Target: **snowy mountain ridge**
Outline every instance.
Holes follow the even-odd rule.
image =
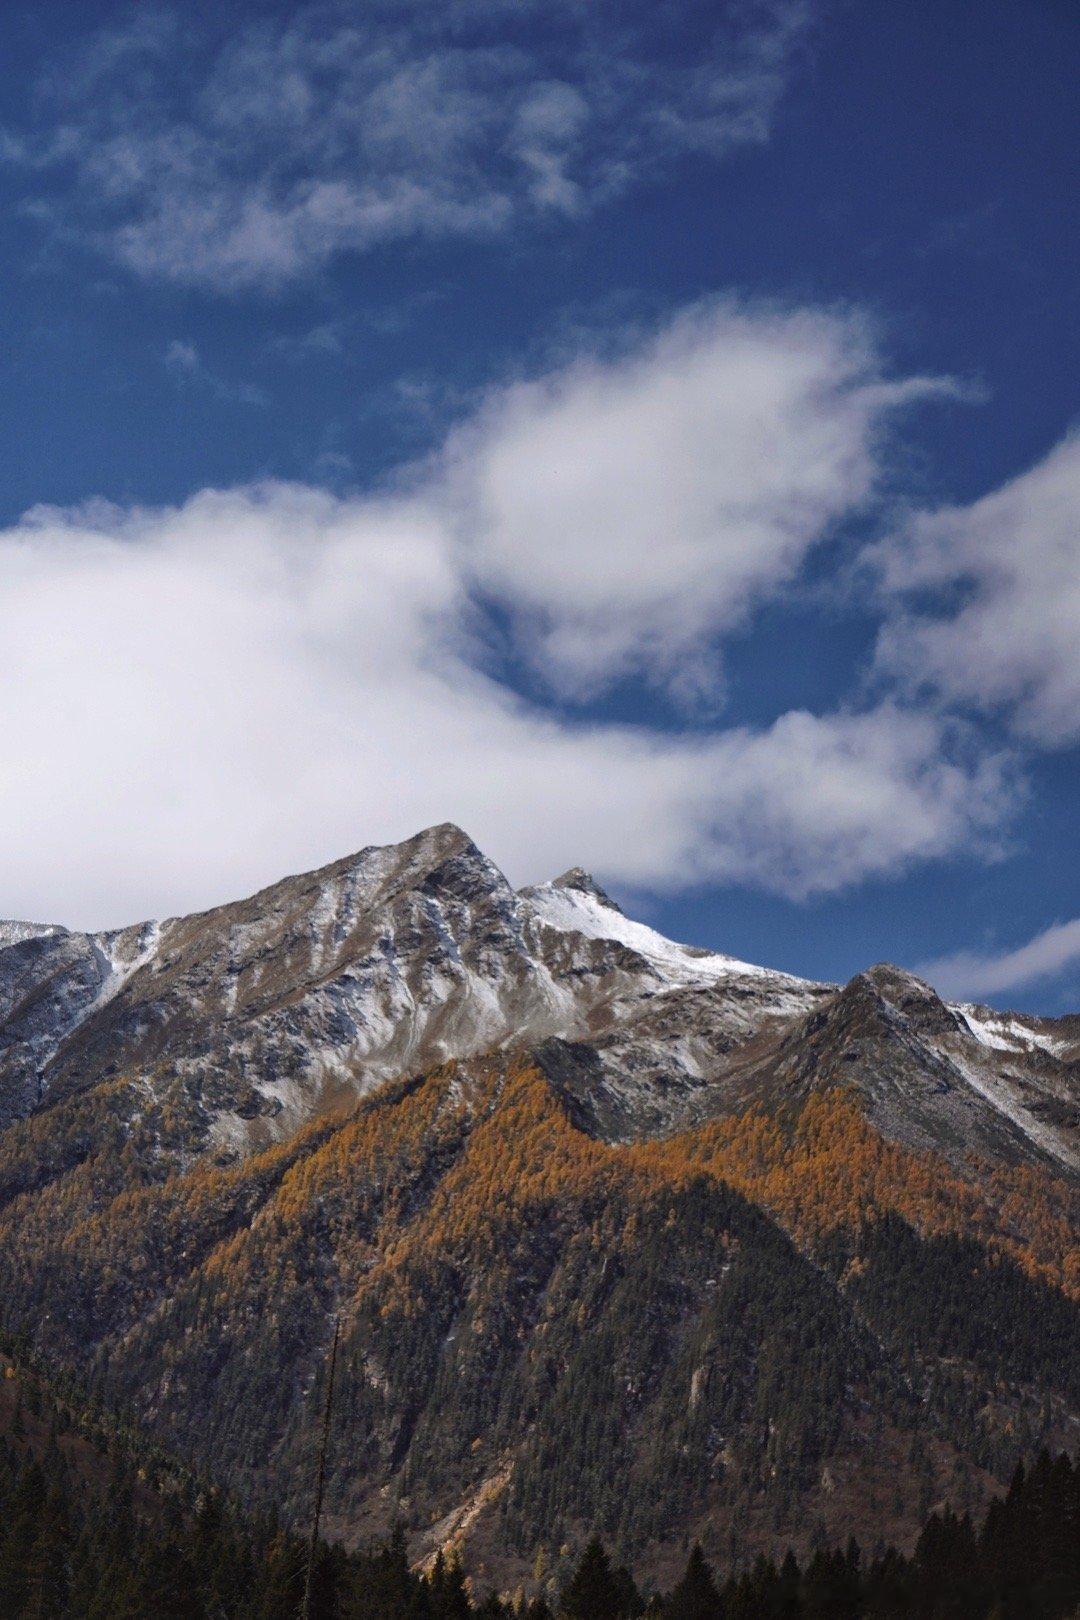
[[[189,1150],[234,1157],[286,1136],[311,1117],[392,1080],[506,1046],[536,1049],[568,1102],[595,1133],[617,1141],[661,1133],[764,1099],[774,1104],[803,1085],[861,1085],[884,1128],[900,1139],[1040,1158],[1080,1170],[1076,1020],[1042,1020],[944,1004],[912,974],[876,968],[845,987],[818,984],[674,941],[625,915],[579,867],[547,883],[517,891],[459,827],[443,823],[397,845],[375,847],[207,912],[96,935],[25,923],[0,924],[0,1124],[108,1081],[130,1088],[132,1111],[164,1110]]]
[[[711,983],[726,976],[790,978],[734,958],[672,941],[650,927],[627,917],[581,868],[576,868],[549,883],[518,892],[540,922],[561,932],[620,942],[641,956],[673,988],[679,984]],[[806,982],[791,978],[790,983]]]

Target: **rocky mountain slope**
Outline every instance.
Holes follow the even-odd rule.
[[[671,942],[625,916],[581,870],[517,893],[460,829],[442,825],[390,849],[373,849],[206,913],[94,937],[20,923],[0,929],[0,1326],[29,1334],[46,1363],[85,1374],[97,1399],[133,1414],[169,1445],[248,1492],[303,1502],[325,1349],[337,1314],[344,1346],[329,1502],[336,1530],[352,1538],[402,1517],[420,1550],[461,1539],[494,1577],[517,1575],[596,1529],[661,1575],[693,1532],[718,1554],[824,1535],[905,1536],[944,1489],[975,1505],[1018,1455],[1041,1441],[1080,1445],[1080,1024],[945,1005],[925,983],[893,967],[873,967],[843,987],[815,984]]]
[[[23,922],[0,924],[0,1121],[9,1121],[122,1076],[141,1115],[152,1104],[184,1118],[188,1151],[248,1152],[285,1137],[335,1101],[366,1094],[390,1078],[509,1045],[528,1047],[553,1037],[575,1049],[550,1059],[602,1135],[620,1140],[671,1129],[767,1090],[856,1078],[873,1092],[882,1125],[909,1139],[1080,1164],[1076,1088],[1080,1027],[1073,1021],[998,1016],[987,1009],[948,1008],[910,974],[879,966],[840,991],[672,942],[630,919],[578,868],[545,885],[518,892],[458,828],[444,824],[395,847],[375,848],[205,913],[93,936]]]
[[[0,927],[0,1117],[9,1120],[121,1074],[136,1080],[141,1107],[149,1096],[185,1114],[190,1147],[245,1152],[286,1135],[338,1096],[364,1094],[388,1078],[493,1048],[554,1037],[584,1039],[626,1029],[657,996],[680,992],[684,1002],[701,1007],[700,1027],[663,1056],[655,1083],[677,1095],[703,1080],[715,1049],[812,1003],[817,987],[669,941],[627,918],[579,871],[520,894],[457,827],[431,828],[398,847],[368,850],[314,873],[286,880],[248,899],[201,914],[97,936],[17,923]],[[613,1080],[627,1079],[644,1064],[651,1035],[644,1029],[623,1054],[613,1044],[604,1067]]]

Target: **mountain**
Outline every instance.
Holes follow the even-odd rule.
[[[0,1048],[0,1119],[11,1120],[125,1074],[139,1076],[128,1102],[142,1120],[148,1108],[167,1108],[186,1150],[242,1154],[284,1137],[335,1100],[365,1093],[396,1075],[424,1070],[447,1058],[551,1038],[602,1042],[603,1106],[609,1127],[633,1135],[647,1119],[662,1129],[691,1109],[703,1082],[732,1043],[813,1003],[821,988],[671,942],[628,918],[580,870],[519,894],[461,830],[445,824],[390,849],[373,849],[206,913],[94,936],[18,923],[0,925]]]
[[[443,824],[397,846],[372,849],[205,913],[96,935],[25,923],[0,923],[0,1116],[5,1123],[124,1075],[139,1077],[130,1094],[135,1113],[166,1107],[184,1123],[184,1150],[244,1154],[283,1138],[338,1099],[366,1094],[389,1079],[494,1049],[560,1039],[575,1049],[551,1061],[603,1137],[628,1140],[702,1118],[763,1088],[857,1079],[874,1094],[882,1125],[917,1144],[955,1142],[1080,1166],[1075,1066],[1080,1057],[1080,1021],[1001,1017],[984,1008],[948,1008],[913,976],[882,966],[860,976],[842,991],[669,941],[623,913],[581,869],[518,893],[458,827]]]
[[[403,1519],[418,1551],[464,1541],[484,1577],[512,1579],[600,1530],[641,1568],[668,1575],[695,1534],[719,1557],[823,1537],[907,1538],[943,1493],[975,1506],[1037,1444],[1080,1445],[1080,1023],[948,1005],[912,974],[879,965],[837,988],[674,943],[628,918],[581,869],[518,892],[460,829],[446,824],[197,915],[95,936],[21,923],[0,925],[0,1323],[31,1336],[43,1364],[85,1377],[95,1398],[246,1494],[304,1508],[330,1323],[340,1317],[343,1346],[328,1494],[332,1528],[350,1540]]]

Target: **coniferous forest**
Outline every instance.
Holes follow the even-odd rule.
[[[1065,1620],[1080,1610],[1080,1466],[1043,1453],[1029,1470],[1018,1469],[1006,1496],[992,1504],[981,1525],[947,1511],[931,1515],[910,1558],[890,1548],[868,1556],[852,1541],[845,1549],[822,1549],[801,1564],[791,1553],[779,1564],[759,1556],[747,1569],[726,1576],[713,1570],[695,1545],[681,1579],[668,1594],[642,1594],[629,1570],[614,1565],[599,1540],[589,1542],[559,1594],[509,1597],[475,1594],[459,1563],[440,1554],[423,1572],[410,1568],[405,1538],[399,1531],[380,1545],[352,1554],[320,1542],[313,1568],[310,1614],[316,1620],[463,1620],[469,1615],[594,1620],[641,1616],[681,1620],[899,1620]],[[91,1496],[58,1449],[20,1462],[17,1444],[6,1441],[0,1452],[0,1614],[7,1620],[246,1620],[290,1620],[303,1611],[308,1561],[308,1544],[270,1518],[247,1520],[211,1492],[192,1502],[139,1504],[137,1471],[115,1468],[105,1490]]]
[[[70,1408],[32,1377],[24,1383],[8,1364],[19,1393],[13,1416],[0,1440],[0,1615],[5,1620],[287,1620],[465,1620],[469,1616],[621,1620],[648,1615],[663,1620],[1039,1620],[1066,1620],[1080,1613],[1080,1462],[1043,1452],[1030,1467],[1018,1466],[1006,1495],[993,1501],[979,1523],[945,1508],[930,1514],[910,1556],[891,1548],[821,1547],[801,1561],[791,1552],[779,1562],[758,1555],[729,1570],[714,1570],[697,1545],[690,1549],[682,1578],[666,1593],[643,1591],[596,1537],[585,1544],[562,1583],[545,1582],[540,1568],[511,1595],[477,1591],[453,1553],[413,1567],[404,1531],[353,1552],[320,1539],[313,1555],[308,1540],[270,1514],[255,1515],[139,1446],[133,1435],[72,1422]]]

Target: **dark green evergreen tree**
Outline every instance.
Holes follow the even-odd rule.
[[[588,1544],[575,1571],[562,1594],[559,1612],[569,1620],[620,1620],[629,1612],[626,1586],[613,1569],[609,1557],[598,1538],[594,1538]]]
[[[667,1601],[664,1612],[668,1620],[717,1620],[719,1613],[719,1594],[713,1579],[712,1569],[705,1559],[700,1544],[695,1544],[691,1552],[685,1573]]]

